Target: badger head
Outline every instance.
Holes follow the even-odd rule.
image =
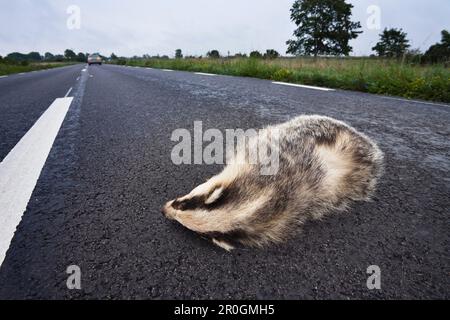
[[[228,166],[222,173],[195,188],[189,194],[166,203],[162,210],[166,218],[177,221],[190,230],[212,239],[213,243],[229,251],[234,248],[233,244],[238,242],[250,245],[253,239],[253,234],[257,234],[257,224],[254,223],[270,199],[270,192],[260,187],[258,182],[253,179],[247,170],[235,168]]]

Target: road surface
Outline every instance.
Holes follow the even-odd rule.
[[[100,299],[163,299],[167,298],[222,299],[238,298],[275,299],[317,299],[450,298],[449,281],[450,107],[337,90],[328,91],[277,84],[264,80],[106,65],[95,66],[76,65],[62,68],[0,78],[0,159],[4,159],[56,99],[67,95],[73,99],[46,161],[24,213],[10,242],[0,270],[0,298]],[[185,193],[221,169],[216,165],[173,165],[170,155],[175,143],[170,140],[172,132],[179,128],[193,129],[194,121],[203,121],[204,129],[260,128],[265,125],[282,122],[299,114],[322,114],[344,120],[378,141],[386,156],[386,171],[373,202],[355,204],[350,211],[305,224],[303,232],[286,243],[263,250],[241,249],[228,253],[163,217],[159,209],[168,200]],[[81,270],[81,290],[68,290],[66,268],[76,264]],[[367,267],[378,265],[381,271],[381,290],[368,290],[367,285]]]

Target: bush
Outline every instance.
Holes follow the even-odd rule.
[[[211,58],[216,59],[220,58],[220,54],[218,50],[212,50],[207,53],[207,57]]]
[[[179,59],[183,58],[182,50],[180,49],[176,49],[175,56],[175,58]]]
[[[272,49],[268,49],[267,51],[266,49],[266,52],[264,56],[264,58],[271,59],[275,59],[279,57],[280,55],[276,50]]]
[[[262,58],[262,54],[258,51],[252,51],[250,54],[250,58],[253,58],[258,59]]]
[[[294,80],[294,72],[290,70],[286,69],[282,68],[284,69],[280,69],[273,74],[272,76],[272,80],[278,81],[282,81],[289,82]]]

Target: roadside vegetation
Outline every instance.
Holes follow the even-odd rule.
[[[154,57],[155,58],[125,59],[112,60],[111,62],[124,65],[209,73],[237,76],[253,77],[278,81],[358,91],[434,101],[450,102],[450,69],[443,64],[435,64],[431,65],[415,63],[406,59],[402,62],[395,59],[373,58],[355,58],[345,57],[341,58],[307,57],[283,58],[269,59],[244,57],[171,59]]]
[[[80,53],[76,54],[71,49],[66,49],[64,55],[58,54],[55,55],[49,52],[45,53],[43,56],[38,52],[31,52],[27,54],[16,52],[10,53],[4,58],[0,56],[0,76],[12,74],[53,68],[60,67],[82,62],[86,62],[88,54]]]
[[[42,62],[24,63],[6,62],[0,60],[0,76],[8,75],[18,73],[34,71],[54,68],[66,66],[74,63],[71,62]]]

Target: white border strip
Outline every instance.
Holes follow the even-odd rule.
[[[2,264],[15,232],[29,201],[56,137],[73,99],[71,96],[70,98],[58,98],[52,104],[36,122],[33,126],[21,139],[0,164],[0,265]]]
[[[171,72],[175,70],[167,69],[162,69],[160,70],[167,72]]]
[[[306,85],[295,84],[291,83],[279,82],[274,81],[273,84],[289,86],[310,89],[325,91],[337,91],[334,89],[327,88],[321,87],[312,86]]]
[[[398,98],[387,96],[381,95],[377,95],[380,97],[387,99],[404,102],[429,105],[435,106],[439,106],[450,107],[450,104],[438,103],[424,101],[405,99],[407,98]]]
[[[206,73],[199,72],[195,72],[195,74],[199,75],[210,76],[218,76],[216,74]]]

